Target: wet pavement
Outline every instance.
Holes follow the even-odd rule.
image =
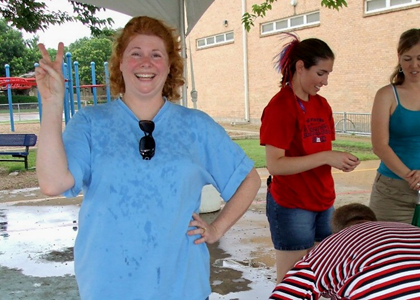
[[[69,199],[61,197],[51,198],[43,196],[37,188],[32,189],[9,191],[0,191],[0,300],[29,299],[34,300],[41,299],[46,300],[61,299],[78,300],[78,296],[73,269],[73,246],[77,231],[77,218],[81,197]],[[209,246],[211,257],[211,275],[212,293],[209,300],[241,300],[268,299],[275,282],[275,256],[265,215],[265,202],[267,170],[259,169],[262,184],[259,192],[252,205],[246,213],[219,242]],[[333,172],[337,194],[336,207],[351,202],[367,203],[378,162],[364,162],[352,173]],[[201,214],[209,223],[217,216],[218,212]]]

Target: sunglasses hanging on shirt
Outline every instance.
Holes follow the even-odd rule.
[[[145,136],[142,137],[139,142],[139,151],[144,161],[145,160],[149,160],[154,156],[155,152],[155,141],[152,135],[153,131],[154,131],[155,125],[153,121],[147,120],[141,120],[143,121],[139,121],[139,125],[140,129],[144,132]]]

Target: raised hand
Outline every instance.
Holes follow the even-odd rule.
[[[55,60],[53,62],[50,56],[46,49],[44,44],[39,44],[38,47],[41,53],[42,58],[39,62],[39,66],[35,68],[35,76],[38,90],[41,95],[42,100],[43,104],[54,102],[53,103],[61,104],[63,102],[65,90],[65,84],[64,77],[62,72],[62,68],[64,51],[64,44],[60,42],[58,45],[58,48]]]

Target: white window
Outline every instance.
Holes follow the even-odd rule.
[[[229,43],[234,41],[234,35],[233,31],[216,35],[198,39],[197,40],[196,44],[198,49],[224,44]]]
[[[311,24],[312,23],[319,23],[320,19],[320,17],[319,12],[315,12],[317,13],[314,13],[306,15],[307,21],[307,23]]]
[[[386,0],[373,0],[371,1],[367,1],[366,4],[366,12],[375,11],[373,10],[378,10],[386,8]]]
[[[315,11],[317,12],[313,12],[282,19],[269,22],[261,24],[261,34],[264,35],[279,32],[285,31],[291,29],[299,28],[310,25],[319,24],[320,22],[320,15],[319,11]]]
[[[365,13],[370,13],[384,11],[396,8],[404,7],[409,6],[420,3],[420,0],[365,0]]]
[[[290,23],[291,27],[296,27],[304,25],[304,17],[302,16],[298,16],[300,17],[295,17],[290,19]]]

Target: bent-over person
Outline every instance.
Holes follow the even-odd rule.
[[[319,299],[321,296],[334,299],[363,299],[367,300],[404,299],[420,299],[420,228],[408,224],[393,222],[378,222],[375,215],[371,209],[364,205],[355,203],[340,207],[333,213],[332,226],[334,234],[327,238],[295,264],[294,268],[288,272],[281,283],[277,285],[269,299]]]

